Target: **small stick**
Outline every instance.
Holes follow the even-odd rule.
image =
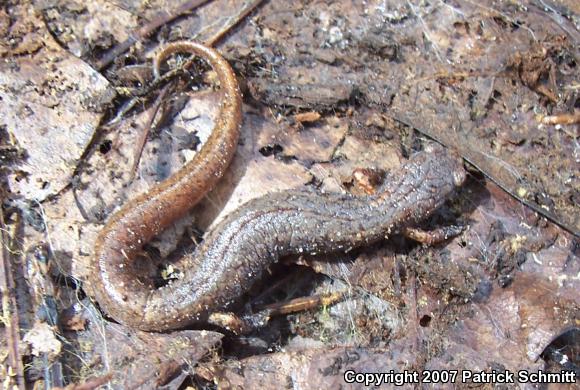
[[[18,347],[20,336],[18,309],[15,294],[14,296],[15,285],[12,273],[11,264],[18,264],[18,261],[11,261],[9,252],[11,246],[10,239],[4,223],[4,216],[2,208],[0,206],[0,295],[2,298],[2,309],[1,320],[4,324],[8,350],[8,354],[7,369],[12,369],[12,375],[16,383],[18,389],[25,389],[24,372],[23,362]]]
[[[135,159],[132,166],[131,173],[131,177],[130,182],[134,179],[147,137],[163,100],[167,93],[169,84],[167,84],[162,90],[155,103],[155,106],[149,119],[137,142],[135,150]],[[251,13],[264,0],[253,0],[234,17],[229,18],[229,22],[223,27],[212,37],[205,41],[204,44],[211,47],[224,36],[229,31]],[[181,73],[193,63],[195,56],[191,57],[179,68],[174,69],[162,75],[158,75],[152,84],[156,87],[161,83],[172,78]]]
[[[538,121],[546,125],[567,125],[580,123],[580,111],[575,113],[566,113],[554,115],[546,116],[538,116]]]
[[[131,175],[130,182],[134,179],[140,161],[147,137],[153,124],[155,118],[169,89],[169,84],[167,84],[156,99],[154,108],[151,115],[136,144],[135,151],[135,158],[131,170]],[[211,47],[224,36],[229,31],[251,13],[264,0],[253,0],[234,17],[229,18],[229,22],[218,31],[215,35],[204,42],[205,45]],[[193,56],[179,68],[174,69],[162,75],[157,74],[159,70],[156,70],[156,76],[149,91],[157,87],[162,83],[180,74],[193,63],[195,56]],[[139,30],[139,36],[145,37],[161,25],[160,22],[163,18],[159,17],[154,24],[153,22]],[[191,9],[193,5],[198,6],[206,2],[198,0],[189,2],[181,6],[176,13],[176,15]],[[117,51],[123,52],[134,42],[128,43],[128,40],[123,43],[107,54],[106,58],[112,52],[116,50],[115,56],[121,54]],[[172,18],[168,16],[165,20],[165,23],[173,20],[176,16]],[[132,102],[135,103],[137,98],[133,98]],[[118,114],[115,120],[120,119]]]
[[[228,22],[215,34],[204,42],[206,45],[212,47],[220,40],[234,27],[238,24],[259,6],[264,0],[253,0],[244,8],[239,11],[237,15],[228,18]]]
[[[70,384],[65,387],[54,387],[53,390],[93,390],[98,388],[104,385],[110,381],[114,376],[110,373],[106,374],[106,375],[90,379],[82,383],[76,384]]]
[[[157,98],[154,105],[153,111],[152,111],[148,121],[136,142],[134,152],[135,157],[131,169],[131,176],[129,182],[132,182],[135,176],[142,154],[146,141],[148,135],[153,124],[155,118],[158,112],[169,89],[170,84],[166,84]]]
[[[114,59],[129,49],[134,44],[148,37],[153,31],[184,14],[190,12],[211,0],[188,0],[180,6],[171,14],[163,13],[160,14],[149,23],[137,30],[131,33],[130,37],[107,52],[102,59],[95,64],[97,70],[101,71],[112,63]]]
[[[268,311],[271,316],[278,315],[283,315],[303,311],[322,306],[329,306],[339,301],[344,298],[344,293],[328,293],[330,294],[307,296],[309,297],[302,297],[289,300],[290,301],[276,303],[265,306],[263,310]]]
[[[471,159],[462,154],[461,156],[463,160],[472,166],[502,190],[517,201],[537,213],[564,230],[578,238],[580,238],[580,231],[563,221],[554,214],[544,209],[537,205],[522,198],[483,168]],[[447,146],[437,137],[435,135],[424,129],[420,129],[414,126],[402,118],[393,117],[394,120],[418,132],[442,145]]]

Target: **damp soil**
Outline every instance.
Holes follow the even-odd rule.
[[[0,283],[4,314],[0,332],[0,375],[8,386],[89,389],[107,385],[111,388],[361,388],[344,381],[344,372],[393,372],[434,370],[579,372],[580,270],[580,7],[571,0],[402,2],[396,1],[263,1],[247,15],[242,0],[214,0],[181,15],[176,1],[12,1],[0,4],[0,172],[2,183],[2,247]],[[170,94],[157,104],[161,88],[152,82],[151,59],[161,44],[182,38],[206,42],[221,36],[215,45],[235,69],[244,95],[242,134],[234,160],[217,187],[194,209],[144,248],[143,274],[162,283],[181,274],[170,261],[195,247],[214,224],[246,201],[280,190],[308,187],[312,190],[369,194],[410,156],[430,142],[440,142],[464,158],[469,175],[466,185],[420,228],[430,230],[449,225],[463,226],[462,233],[434,246],[421,245],[398,234],[379,244],[343,253],[288,258],[277,264],[238,302],[238,315],[304,297],[341,296],[331,303],[322,301],[307,310],[273,317],[266,326],[242,336],[219,328],[199,326],[168,333],[144,333],[116,323],[97,307],[86,279],[91,269],[95,238],[105,221],[120,205],[173,174],[198,151],[212,129],[221,96],[210,88],[216,76],[202,67],[179,76]],[[106,63],[110,52],[165,16],[176,14]],[[136,148],[153,112],[159,109],[142,151]],[[175,55],[165,66],[180,67],[186,59]],[[460,389],[474,384],[455,382]],[[236,17],[236,26],[223,30]]]

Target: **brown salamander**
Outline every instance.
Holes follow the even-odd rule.
[[[161,288],[153,288],[151,281],[138,279],[131,264],[137,252],[145,242],[194,205],[217,179],[206,177],[213,160],[218,160],[220,176],[230,158],[215,151],[216,138],[211,138],[196,157],[175,176],[128,204],[110,220],[98,238],[96,249],[97,266],[92,279],[98,302],[116,320],[139,329],[158,331],[179,328],[193,323],[206,322],[210,313],[225,309],[246,291],[262,274],[264,270],[283,255],[340,251],[376,242],[416,224],[427,217],[444,202],[466,178],[461,159],[438,145],[430,145],[427,150],[413,155],[397,174],[385,181],[374,195],[358,197],[347,194],[321,193],[309,190],[294,190],[275,193],[249,201],[228,216],[210,232],[194,253],[179,262],[185,276]],[[211,61],[213,57],[205,57],[218,72],[222,88],[227,96],[222,111],[230,110],[216,122],[216,131],[223,139],[224,127],[236,128],[236,137],[230,136],[221,148],[229,150],[237,136],[239,97],[237,90],[221,72],[222,62]],[[195,53],[205,55],[196,49]]]
[[[113,317],[123,322],[134,323],[134,316],[142,316],[142,309],[137,305],[133,306],[132,301],[127,299],[134,294],[136,299],[141,299],[146,292],[134,293],[139,284],[137,277],[129,272],[129,268],[143,245],[183,215],[204,197],[221,177],[230,163],[236,149],[242,117],[241,110],[242,102],[241,95],[235,74],[226,60],[214,49],[190,41],[181,41],[168,44],[154,59],[154,74],[158,80],[160,63],[173,53],[186,52],[195,54],[206,60],[217,74],[223,96],[221,106],[214,124],[214,130],[199,152],[176,174],[135,199],[128,202],[116,213],[110,219],[97,238],[94,252],[95,264],[89,279],[95,297],[102,307]]]

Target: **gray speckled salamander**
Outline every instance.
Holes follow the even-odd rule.
[[[460,159],[439,145],[430,145],[427,150],[416,154],[394,175],[384,182],[375,195],[358,197],[346,194],[320,193],[314,191],[296,190],[274,193],[248,202],[229,215],[211,231],[194,253],[179,262],[185,276],[161,288],[155,288],[150,281],[141,279],[135,273],[135,258],[141,246],[196,204],[219,178],[231,159],[236,144],[241,116],[241,101],[234,75],[226,61],[213,50],[197,44],[181,42],[166,51],[190,51],[204,57],[217,72],[225,97],[214,133],[193,160],[174,176],[126,205],[110,219],[98,238],[95,250],[95,268],[90,280],[97,300],[106,312],[121,323],[144,330],[161,331],[207,321],[209,314],[225,309],[261,277],[264,270],[283,255],[340,251],[369,244],[386,238],[391,234],[413,226],[430,215],[464,182],[466,175]]]
[[[357,197],[346,194],[318,193],[311,191],[288,191],[276,193],[250,201],[229,215],[213,230],[186,262],[197,266],[186,270],[183,278],[157,290],[138,281],[130,274],[124,278],[127,284],[123,286],[123,304],[113,310],[107,309],[113,317],[129,325],[146,330],[163,330],[177,328],[196,322],[205,322],[210,312],[223,310],[250,287],[262,274],[265,269],[284,255],[302,253],[316,253],[346,250],[381,240],[424,219],[443,203],[465,179],[465,172],[460,159],[450,155],[441,146],[432,145],[431,150],[416,154],[405,164],[397,175],[383,184],[376,195]],[[125,275],[124,269],[116,269],[118,274]]]

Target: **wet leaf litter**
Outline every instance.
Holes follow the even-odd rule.
[[[200,388],[211,384],[272,387],[289,381],[311,389],[342,383],[345,370],[362,371],[377,363],[376,371],[440,369],[477,370],[561,369],[551,352],[555,347],[571,358],[577,349],[578,287],[578,202],[577,121],[546,122],[545,117],[574,116],[577,104],[578,15],[574,4],[535,2],[517,5],[492,2],[331,4],[267,3],[257,8],[217,45],[236,71],[244,92],[244,122],[235,160],[217,186],[196,209],[146,248],[143,275],[162,280],[172,256],[192,249],[212,226],[246,201],[282,189],[310,187],[315,190],[360,194],[374,187],[361,186],[361,172],[372,172],[380,181],[387,180],[423,142],[426,134],[440,140],[474,163],[488,178],[474,170],[461,192],[425,224],[426,230],[459,221],[469,228],[443,245],[424,247],[401,237],[358,250],[316,257],[302,255],[270,269],[270,275],[243,299],[257,309],[261,305],[303,296],[346,290],[346,298],[337,304],[270,320],[270,325],[248,338],[217,334],[192,352],[186,343],[173,343],[183,351],[171,356],[155,354],[156,343],[146,342],[152,349],[103,349],[103,327],[131,335],[118,345],[137,345],[134,330],[108,322],[85,296],[83,282],[88,272],[96,234],[113,209],[177,171],[198,149],[211,130],[220,99],[215,92],[187,90],[169,99],[147,139],[135,178],[131,180],[134,145],[153,108],[148,100],[126,113],[116,126],[101,127],[122,108],[129,94],[150,76],[134,68],[148,63],[158,44],[184,37],[204,41],[228,20],[224,10],[237,14],[244,2],[214,1],[168,23],[98,72],[95,65],[101,56],[161,11],[172,13],[178,6],[164,2],[125,4],[121,9],[111,4],[39,3],[34,6],[7,4],[1,12],[2,98],[1,149],[7,190],[3,195],[5,233],[20,243],[2,258],[14,275],[22,337],[37,324],[50,324],[53,332],[68,341],[58,356],[35,356],[25,378],[11,376],[15,382],[53,380],[54,387],[86,382],[112,373],[111,386],[177,387],[186,382]],[[85,326],[53,325],[25,303],[29,294],[23,255],[37,244],[46,244],[55,271],[44,276],[53,288],[57,319],[86,317]],[[124,382],[121,365],[129,362],[152,368]],[[564,229],[513,198],[508,192],[550,214]],[[50,358],[62,364],[62,375],[46,372]],[[297,114],[317,112],[321,118],[302,122]],[[39,78],[23,72],[36,66],[44,71]],[[210,70],[197,85],[212,85]],[[28,262],[44,261],[42,256],[28,256]],[[132,79],[119,78],[131,71]],[[266,364],[280,369],[263,370]]]

